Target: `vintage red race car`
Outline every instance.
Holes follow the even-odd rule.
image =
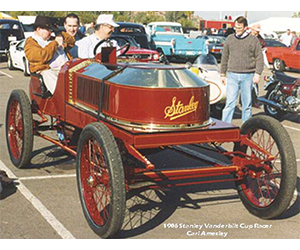
[[[271,219],[279,216],[289,207],[295,189],[297,176],[295,153],[289,135],[280,123],[271,117],[255,116],[239,127],[209,117],[209,86],[192,72],[184,67],[145,63],[118,63],[115,48],[103,48],[101,53],[96,55],[95,59],[75,59],[66,63],[61,69],[53,96],[48,96],[43,81],[39,75],[32,75],[30,83],[30,100],[23,90],[14,90],[9,99],[6,116],[6,134],[9,153],[11,160],[16,167],[23,168],[30,164],[34,136],[48,140],[76,157],[76,165],[78,189],[84,215],[91,229],[102,238],[112,237],[121,229],[125,214],[126,192],[139,188],[150,189],[217,182],[234,181],[239,195],[246,208],[254,215],[264,219]],[[48,130],[57,130],[58,138],[47,136]]]

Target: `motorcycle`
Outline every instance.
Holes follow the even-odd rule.
[[[265,81],[264,88],[268,93],[263,97],[259,97],[258,100],[264,104],[264,110],[267,115],[271,116],[280,120],[288,113],[299,114],[300,112],[300,78],[291,77],[280,71],[272,71],[273,75],[271,77],[267,75],[264,79]]]
[[[221,79],[217,61],[213,55],[208,53],[209,54],[202,54],[197,57],[189,69],[210,85],[210,106],[212,114],[217,118],[221,118],[223,108],[225,107],[226,99],[226,86],[221,83]]]

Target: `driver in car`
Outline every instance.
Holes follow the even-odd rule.
[[[61,67],[64,63],[73,57],[68,53],[69,49],[75,45],[75,38],[65,32],[63,32],[54,38],[54,40],[50,41],[52,31],[55,29],[54,19],[50,17],[41,16],[37,16],[34,25],[34,34],[26,40],[24,48],[25,54],[29,62],[30,72],[34,73],[38,73],[42,75],[46,86],[49,92],[53,94],[55,89],[58,75],[59,71]]]
[[[95,57],[94,53],[94,49],[97,44],[101,41],[109,38],[114,31],[114,27],[119,27],[119,25],[113,21],[113,15],[109,14],[101,14],[98,18],[95,26],[95,30],[94,34],[88,36],[80,40],[75,43],[78,48],[78,57],[81,58],[93,58]],[[109,42],[105,42],[100,45],[97,51],[100,52],[100,48],[103,47],[109,47],[109,46],[118,48],[118,46],[116,41],[113,41]]]

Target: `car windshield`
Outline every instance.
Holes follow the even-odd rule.
[[[205,69],[211,71],[218,71],[218,64],[216,59],[213,55],[209,54],[203,54],[199,56],[198,56],[194,62],[194,65]]]
[[[157,26],[155,30],[157,31],[155,32],[163,32],[178,33],[182,33],[181,28],[181,26],[176,26],[164,25],[162,26]]]
[[[139,47],[139,46],[135,40],[131,37],[124,37],[124,40],[123,38],[115,37],[116,38],[112,37],[112,39],[117,41],[118,46],[121,47],[125,45],[126,44],[126,40],[130,43],[130,47]]]
[[[111,82],[124,85],[144,87],[159,88],[182,88],[195,87],[206,86],[206,83],[203,81],[196,75],[189,70],[184,68],[175,68],[171,66],[160,66],[148,64],[142,66],[137,65],[135,66],[128,66],[122,71],[118,74],[109,79]]]

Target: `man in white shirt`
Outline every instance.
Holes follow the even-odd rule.
[[[280,41],[285,44],[285,45],[289,47],[291,44],[292,35],[290,29],[287,29],[287,32],[281,36]]]
[[[109,14],[110,15],[103,14],[98,17],[95,28],[95,33],[78,41],[75,43],[78,48],[78,57],[81,58],[93,58],[95,57],[94,53],[94,49],[97,44],[102,40],[108,39],[110,37],[114,30],[114,28],[120,26],[113,21],[113,15]],[[97,49],[97,53],[101,52],[101,47],[105,47],[109,46],[106,41]],[[116,41],[113,41],[112,47],[117,47],[117,45]]]

